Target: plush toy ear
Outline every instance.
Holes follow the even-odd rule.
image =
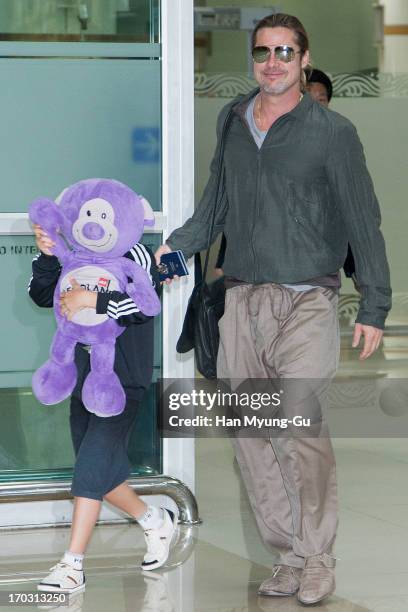
[[[31,203],[29,210],[29,217],[31,222],[40,225],[49,235],[51,239],[56,240],[57,230],[63,226],[64,218],[54,201],[44,198],[40,198]]]
[[[155,222],[155,219],[153,211],[149,202],[142,196],[140,196],[140,198],[144,208],[144,225],[150,226],[154,226]]]

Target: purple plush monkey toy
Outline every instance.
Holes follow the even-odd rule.
[[[30,206],[29,215],[31,222],[39,224],[56,244],[53,251],[60,261],[62,269],[54,295],[54,311],[57,323],[57,330],[52,343],[49,360],[34,373],[32,383],[33,391],[38,400],[45,405],[55,404],[67,398],[73,391],[78,376],[74,360],[75,347],[78,342],[90,346],[90,358],[91,370],[85,380],[82,390],[82,400],[88,411],[106,417],[121,413],[125,406],[125,394],[119,379],[113,369],[116,339],[124,330],[116,321],[105,314],[96,314],[95,309],[85,308],[76,313],[70,320],[61,315],[59,308],[60,294],[73,288],[70,279],[75,278],[80,285],[90,290],[126,292],[144,314],[154,316],[160,312],[160,301],[145,270],[134,262],[122,256],[141,238],[145,225],[154,226],[154,215],[147,201],[125,185],[115,180],[99,179],[89,179],[78,182],[64,190],[56,202],[43,198],[34,201]]]

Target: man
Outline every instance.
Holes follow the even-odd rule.
[[[317,68],[305,71],[307,80],[306,89],[312,98],[324,106],[328,107],[332,97],[333,91],[332,81],[327,74]],[[215,267],[215,272],[218,277],[223,276],[223,272],[222,268],[225,256],[226,246],[226,240],[225,235],[223,232]],[[347,256],[343,266],[346,277],[352,277],[355,283],[354,275],[355,271],[354,259],[349,244],[348,247]]]
[[[361,301],[354,332],[353,347],[365,340],[359,358],[366,359],[379,347],[390,302],[389,274],[383,238],[379,229],[379,209],[356,130],[348,120],[314,102],[305,90],[305,70],[309,61],[309,40],[301,23],[293,16],[278,13],[260,20],[253,33],[252,51],[257,89],[224,107],[217,124],[218,142],[208,184],[195,214],[156,251],[156,259],[169,250],[181,249],[187,257],[205,248],[214,193],[221,132],[228,112],[232,112],[224,154],[225,182],[224,196],[218,206],[212,240],[223,230],[228,240],[224,264],[227,287],[225,313],[220,322],[220,344],[217,366],[219,378],[236,379],[272,378],[289,379],[317,379],[329,381],[335,375],[339,353],[339,335],[337,315],[337,293],[340,271],[350,242],[354,254]],[[296,594],[300,602],[311,605],[330,595],[335,588],[333,547],[338,526],[335,463],[330,439],[323,423],[316,436],[294,437],[235,438],[235,452],[263,540],[279,552],[279,563],[258,590],[262,595],[279,596]]]

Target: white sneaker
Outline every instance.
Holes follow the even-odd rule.
[[[177,516],[170,510],[163,508],[164,518],[162,525],[156,529],[149,529],[144,532],[147,548],[147,552],[144,557],[141,566],[143,570],[148,571],[156,569],[165,564],[169,556],[170,547],[177,530]]]
[[[47,576],[36,586],[39,591],[67,593],[77,593],[85,590],[85,576],[83,570],[77,570],[66,563],[60,562],[51,568],[51,573]]]

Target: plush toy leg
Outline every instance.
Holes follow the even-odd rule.
[[[34,394],[41,403],[47,405],[52,405],[60,402],[69,397],[75,386],[77,378],[77,370],[74,361],[74,354],[76,341],[68,337],[57,331],[53,340],[50,352],[50,359],[34,373],[32,380],[32,386]]]
[[[88,411],[100,416],[107,417],[119,414],[124,410],[126,400],[125,393],[118,377],[113,370],[115,351],[115,347],[114,343],[105,343],[93,345],[91,349],[91,371],[85,380],[82,391],[82,400]]]

